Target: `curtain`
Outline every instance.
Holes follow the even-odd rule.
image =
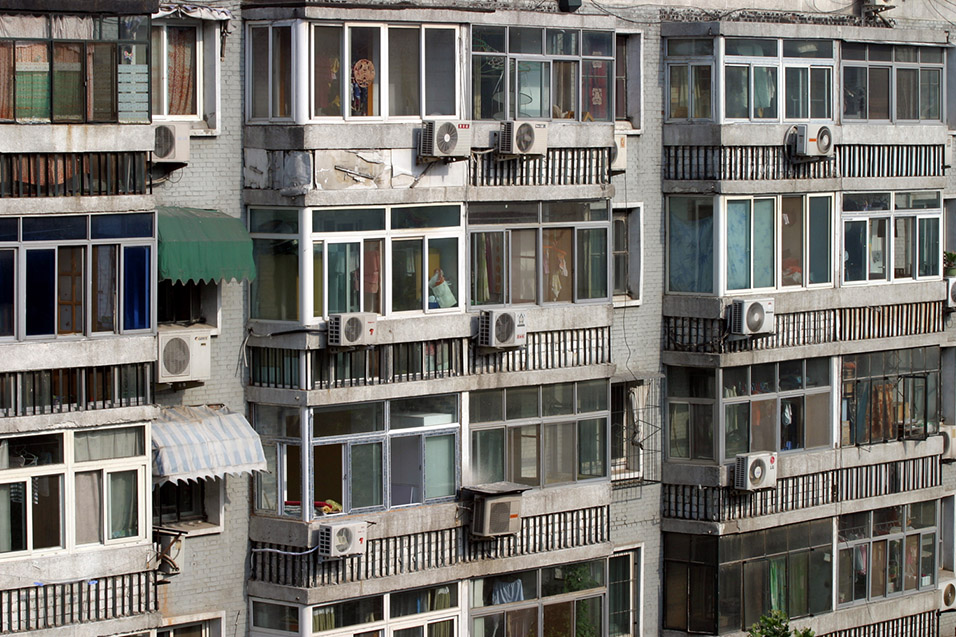
[[[5,120],[12,120],[14,116],[14,47],[12,42],[2,42],[0,45],[0,119]]]
[[[137,470],[109,473],[109,506],[110,513],[109,527],[111,539],[135,536],[138,534],[138,505]]]
[[[178,27],[170,26],[166,28],[167,40],[167,47],[168,115],[193,115],[197,113],[196,95],[197,75],[197,29],[193,27]]]
[[[76,496],[76,544],[96,543],[102,541],[102,471],[92,471],[75,474]]]
[[[104,431],[77,432],[74,438],[74,452],[76,462],[137,456],[144,453],[142,436],[143,430],[139,427],[129,427],[121,429]]]
[[[786,612],[786,557],[778,557],[768,560],[769,570],[770,609]]]
[[[17,42],[16,47],[16,106],[15,113],[17,119],[48,119],[50,115],[50,60],[49,44],[42,42]]]
[[[325,606],[327,607],[314,608],[312,614],[312,633],[317,632],[331,630],[336,627],[335,620],[335,606]]]
[[[455,495],[455,438],[453,434],[438,436],[430,436],[425,439],[425,497],[430,498],[450,496]]]

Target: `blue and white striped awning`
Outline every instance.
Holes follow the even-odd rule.
[[[185,481],[218,477],[228,474],[239,474],[266,469],[266,462],[259,436],[243,416],[225,409],[215,409],[207,407],[170,407],[162,410],[162,414],[152,425],[153,469],[153,483]]]

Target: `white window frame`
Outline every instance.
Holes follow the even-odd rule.
[[[296,27],[297,21],[279,21],[277,22],[249,22],[247,28],[247,42],[245,55],[246,69],[246,118],[250,123],[283,122],[287,123],[295,120],[297,104],[297,90],[304,87],[297,87],[297,76],[298,66],[301,62],[297,61],[297,40],[299,36]],[[289,88],[290,112],[288,117],[277,116],[273,111],[274,104],[273,95],[275,80],[273,76],[274,32],[276,28],[288,28],[290,32],[290,67]],[[266,29],[268,33],[268,77],[257,80],[267,82],[268,115],[264,117],[257,117],[253,115],[253,98],[254,94],[253,83],[256,79],[254,71],[253,58],[252,32],[257,29]]]
[[[629,556],[630,586],[630,593],[629,598],[631,605],[630,615],[632,619],[630,632],[626,633],[628,637],[641,637],[644,625],[643,616],[643,611],[645,592],[644,577],[645,547],[644,543],[640,543],[616,548],[615,552],[608,559]],[[607,578],[608,598],[608,632],[610,629],[610,601],[611,573],[609,560]]]
[[[459,119],[462,111],[462,65],[460,57],[462,49],[460,26],[437,23],[381,23],[339,22],[335,23],[309,22],[310,88],[309,95],[310,119],[324,122],[347,121],[362,121],[366,122],[390,120],[415,122],[425,119]],[[419,113],[415,115],[392,115],[389,111],[389,32],[396,29],[417,30],[419,34],[420,67],[419,72]],[[381,49],[380,68],[376,70],[376,78],[379,89],[379,115],[351,115],[350,97],[351,91],[350,75],[353,62],[350,57],[352,28],[378,28]],[[455,75],[454,88],[454,114],[431,115],[426,112],[426,34],[428,30],[454,31],[454,48],[456,59],[454,66]],[[314,67],[316,34],[316,27],[340,29],[342,47],[339,53],[340,67],[337,79],[342,114],[334,116],[316,115],[315,92],[315,71]]]
[[[770,195],[737,196],[725,195],[720,197],[719,205],[720,215],[717,224],[717,235],[718,255],[715,259],[715,266],[721,294],[754,294],[831,288],[836,286],[835,275],[835,251],[837,247],[836,235],[833,229],[835,216],[835,193],[821,192],[807,192]],[[774,286],[765,288],[753,288],[729,289],[727,278],[728,254],[728,204],[732,201],[749,201],[752,221],[755,201],[770,199],[774,201]],[[828,234],[831,242],[828,249],[830,268],[828,269],[830,281],[819,283],[809,283],[810,257],[810,198],[830,198],[829,218],[830,230]],[[783,198],[801,197],[802,201],[802,241],[801,270],[802,280],[800,284],[784,285],[783,266],[783,227],[781,221],[783,213]],[[751,286],[753,282],[753,259],[751,254],[750,266],[751,270]],[[753,248],[753,223],[751,222],[751,248]]]
[[[615,31],[615,65],[617,64],[617,41],[623,38],[625,42],[625,70],[626,76],[624,102],[626,113],[619,113],[615,110],[615,130],[630,134],[639,134],[643,132],[644,126],[644,98],[643,87],[644,71],[643,67],[644,53],[644,31]],[[615,67],[615,107],[617,94],[616,87],[617,72]]]
[[[201,119],[205,110],[204,99],[206,50],[205,43],[206,34],[202,22],[196,21],[174,20],[157,20],[152,22],[151,30],[158,30],[160,34],[160,45],[159,58],[162,66],[158,71],[161,85],[153,87],[153,91],[160,91],[158,103],[162,105],[162,112],[158,113],[153,111],[153,120],[186,121],[196,121]],[[168,108],[168,64],[169,60],[168,43],[168,27],[191,28],[195,31],[196,71],[195,85],[196,99],[196,114],[171,115],[166,112]]]
[[[871,257],[870,246],[870,229],[872,220],[886,219],[886,253],[883,258],[886,275],[883,279],[870,280],[868,276],[862,281],[846,281],[846,258],[841,260],[839,266],[841,286],[852,287],[893,284],[899,282],[909,282],[938,280],[942,278],[944,269],[942,257],[943,245],[945,238],[943,210],[944,206],[942,192],[935,191],[905,190],[907,191],[855,191],[842,194],[863,194],[867,192],[888,193],[890,202],[889,208],[885,210],[859,211],[842,211],[843,197],[839,197],[841,210],[839,236],[841,256],[846,254],[846,225],[850,222],[865,222],[867,226],[865,251],[868,263]],[[901,218],[913,218],[913,260],[912,264],[913,276],[897,278],[895,271],[895,252],[896,248],[895,221]],[[938,223],[938,252],[937,257],[938,273],[929,275],[920,275],[920,222],[935,219]],[[905,209],[896,207],[896,194],[902,192],[937,192],[941,207],[932,209]]]
[[[213,614],[204,613],[180,616],[169,618],[163,617],[163,626],[148,633],[152,637],[175,637],[175,630],[182,628],[191,628],[200,624],[202,637],[224,637],[223,624],[225,617],[224,611]]]
[[[360,272],[364,277],[364,240],[369,239],[382,239],[384,244],[380,267],[383,298],[382,318],[418,316],[425,314],[451,314],[464,313],[466,306],[467,284],[465,210],[460,202],[411,207],[436,207],[457,206],[459,211],[459,226],[439,226],[432,228],[391,229],[391,213],[395,210],[409,207],[392,205],[373,206],[384,211],[385,223],[383,230],[348,232],[308,232],[298,238],[307,249],[306,263],[302,264],[308,272],[309,277],[302,277],[304,286],[301,292],[307,313],[307,322],[318,323],[328,318],[328,286],[328,244],[358,243],[360,249],[359,264]],[[393,311],[393,291],[391,270],[393,242],[403,240],[419,240],[423,241],[422,262],[422,307],[418,309]],[[457,283],[457,306],[445,308],[428,308],[428,281],[431,276],[427,269],[428,241],[437,239],[453,239],[457,241],[457,271],[452,279]],[[312,258],[314,244],[323,243],[323,274],[326,278],[322,286],[324,296],[321,315],[315,313],[313,280],[315,275]],[[305,212],[311,230],[311,214],[314,209],[310,208]],[[360,289],[360,296],[364,310],[364,290]],[[325,210],[346,210],[350,209],[336,207]]]
[[[665,91],[666,121],[684,122],[689,121],[712,121],[717,119],[720,106],[716,102],[723,99],[719,88],[721,81],[716,76],[718,66],[716,63],[718,46],[711,37],[699,38],[690,38],[668,38],[664,40]],[[686,118],[675,116],[671,111],[671,67],[686,67],[688,76],[688,110]],[[695,110],[693,84],[693,71],[694,67],[710,67],[710,114],[704,117],[693,117]],[[713,46],[711,55],[672,55],[668,53],[670,41],[691,41],[706,40],[711,42]]]
[[[128,423],[120,427],[100,428],[85,431],[103,431],[127,429],[133,427],[141,428],[143,433],[144,455],[77,462],[75,458],[74,431],[52,431],[48,434],[61,436],[63,462],[56,464],[47,464],[0,470],[0,484],[25,483],[25,502],[32,502],[33,477],[57,475],[60,480],[60,546],[41,549],[32,549],[32,509],[28,504],[25,511],[26,521],[25,529],[27,549],[0,553],[0,562],[21,559],[26,556],[65,553],[80,553],[101,550],[106,546],[119,546],[140,544],[147,540],[150,530],[146,479],[147,474],[150,433],[148,422]],[[120,538],[109,538],[110,516],[109,477],[112,473],[136,471],[137,509],[137,535]],[[76,474],[98,472],[102,477],[100,488],[101,516],[100,522],[103,535],[97,543],[78,544],[76,540]]]

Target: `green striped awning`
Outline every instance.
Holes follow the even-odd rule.
[[[182,283],[225,280],[254,280],[256,273],[253,257],[252,242],[246,229],[240,220],[214,210],[179,207],[157,207],[159,279]]]

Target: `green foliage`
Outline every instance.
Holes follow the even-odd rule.
[[[788,616],[779,610],[772,610],[769,614],[762,616],[759,621],[752,626],[749,632],[749,637],[814,637],[814,633],[811,629],[807,628],[800,630],[794,630],[790,628]]]

